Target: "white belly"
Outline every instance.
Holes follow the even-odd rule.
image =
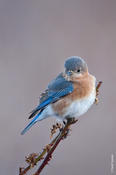
[[[94,89],[90,96],[87,97],[81,100],[78,100],[74,102],[67,108],[66,112],[63,117],[63,118],[70,117],[75,117],[75,118],[80,116],[84,114],[86,111],[87,113],[87,111],[95,101],[95,95],[96,97],[95,91]]]
[[[37,119],[40,120],[41,120],[48,117],[53,116],[58,118],[62,120],[66,118],[71,117],[69,118],[73,117],[77,118],[82,115],[86,112],[87,112],[87,111],[95,101],[96,93],[95,89],[93,89],[93,91],[90,96],[87,97],[81,100],[78,100],[72,103],[71,104],[68,108],[67,106],[67,108],[62,116],[56,115],[56,114],[51,105],[51,104],[46,107],[39,118]]]

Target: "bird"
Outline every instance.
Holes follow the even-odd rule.
[[[56,78],[51,81],[46,89],[40,96],[39,101],[39,105],[33,110],[31,112],[29,119],[32,119],[30,123],[25,127],[21,133],[21,135],[25,134],[34,124],[38,122],[51,116],[56,117],[56,118],[62,120],[60,121],[64,121],[68,119],[75,118],[77,119],[82,115],[87,112],[90,107],[94,104],[96,97],[96,78],[88,72],[88,67],[86,63],[83,58],[76,56],[71,56],[66,59],[64,66],[64,71],[59,74]]]

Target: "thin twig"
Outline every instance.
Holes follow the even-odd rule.
[[[98,97],[99,93],[99,89],[101,85],[103,82],[101,81],[99,81],[96,87],[96,93],[95,104],[98,104],[99,100]]]
[[[69,120],[68,121],[64,128],[60,129],[60,131],[58,135],[52,140],[52,142],[45,147],[40,155],[36,158],[35,158],[34,162],[31,162],[25,169],[23,168],[19,168],[19,175],[25,175],[27,172],[28,171],[36,165],[39,161],[43,159],[45,154],[47,153],[47,155],[42,164],[44,164],[39,167],[42,167],[44,165],[45,167],[46,157],[48,161],[49,158],[50,160],[51,155],[54,151],[57,146],[61,140],[65,137],[69,130],[69,126],[74,123],[75,123],[75,121],[71,122],[73,121]],[[48,146],[50,147],[48,152]]]
[[[40,167],[39,167],[37,171],[34,175],[39,175],[43,169],[48,163],[51,159],[52,158],[52,154],[55,150],[58,145],[63,138],[67,136],[69,129],[70,125],[76,123],[77,121],[78,120],[73,120],[73,121],[69,119],[66,125],[62,131],[61,132],[59,136],[56,140],[56,141],[53,146],[48,153]]]
[[[96,93],[97,97],[99,94],[99,89],[101,85],[103,82],[101,81],[99,81],[96,87]]]
[[[37,163],[38,162],[43,159],[44,156],[47,152],[47,147],[45,147],[40,155],[36,158],[35,158],[33,167],[31,162],[25,169],[23,168],[19,168],[19,175],[25,175],[27,172],[28,171],[36,165]],[[55,142],[59,135],[59,133],[52,141],[49,145],[52,146]]]

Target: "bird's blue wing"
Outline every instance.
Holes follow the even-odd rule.
[[[63,74],[60,74],[59,76],[48,85],[48,89],[43,93],[40,99],[40,103],[39,106],[38,106],[34,109],[29,117],[29,119],[36,115],[38,112],[38,111],[42,110],[48,105],[55,102],[61,98],[67,95],[73,91],[73,86],[72,82],[68,81],[64,78]]]
[[[72,82],[68,81],[64,78],[63,74],[60,74],[59,76],[48,85],[48,89],[43,93],[42,94],[40,98],[40,102],[39,106],[36,107],[36,109],[34,109],[29,117],[29,119],[33,117],[35,117],[32,120],[21,133],[22,135],[30,129],[39,119],[39,116],[40,118],[42,112],[46,106],[50,104],[55,102],[61,98],[67,95],[73,91],[73,86]]]

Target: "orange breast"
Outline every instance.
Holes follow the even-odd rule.
[[[60,115],[60,116],[64,114],[67,108],[73,101],[78,100],[85,98],[89,96],[93,89],[94,87],[95,89],[95,84],[94,77],[89,74],[85,75],[83,78],[77,79],[76,78],[74,82],[73,80],[74,91],[66,96],[62,98],[56,102],[52,104],[52,106],[53,110],[57,113],[56,114]]]

